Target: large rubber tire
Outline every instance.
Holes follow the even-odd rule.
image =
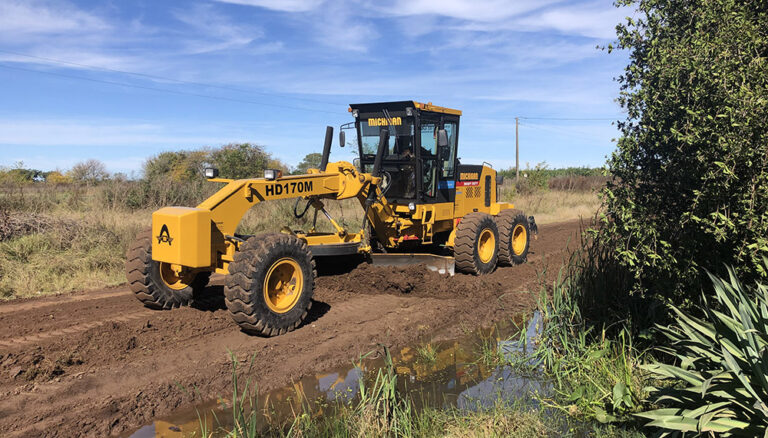
[[[298,327],[306,317],[310,308],[316,274],[315,263],[305,242],[292,235],[284,234],[266,234],[252,237],[242,244],[239,251],[235,254],[233,262],[229,264],[229,272],[224,289],[226,305],[232,317],[245,333],[263,336],[274,336],[283,334]],[[288,309],[277,313],[267,302],[267,280],[274,268],[287,260],[299,268],[301,275],[299,296]]]
[[[499,259],[499,264],[510,266],[524,263],[527,259],[530,243],[530,235],[531,235],[529,223],[525,215],[517,210],[510,209],[501,211],[496,217],[496,221],[498,226],[500,236]],[[524,247],[515,247],[515,242],[524,242]]]
[[[464,216],[457,227],[454,243],[454,249],[455,267],[457,271],[477,275],[491,273],[496,267],[499,251],[499,232],[493,217],[485,213],[473,212]],[[488,237],[488,231],[494,237],[493,250],[490,256],[481,257],[482,236]]]
[[[146,307],[159,310],[176,308],[193,304],[196,298],[202,296],[211,274],[210,270],[196,273],[183,289],[172,289],[166,285],[161,276],[161,263],[152,260],[152,234],[150,229],[139,234],[127,252],[126,261],[126,275],[130,288],[136,296]]]

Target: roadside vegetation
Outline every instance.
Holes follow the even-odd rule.
[[[545,326],[537,356],[557,392],[549,404],[574,417],[658,436],[763,436],[766,432],[768,352],[766,235],[768,224],[768,120],[766,116],[768,97],[768,19],[764,4],[726,0],[681,3],[662,0],[623,0],[616,3],[636,9],[634,16],[617,26],[618,41],[606,50],[626,49],[631,61],[619,79],[621,90],[619,101],[628,117],[617,125],[622,134],[607,164],[608,181],[601,193],[602,204],[593,226],[584,230],[582,242],[552,288],[541,295]]]

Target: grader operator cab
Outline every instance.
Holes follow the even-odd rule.
[[[525,215],[497,199],[500,180],[491,166],[460,164],[457,154],[460,111],[412,101],[349,105],[354,121],[342,126],[339,138],[342,147],[346,142],[346,131],[355,130],[359,162],[329,161],[334,128],[327,127],[321,165],[304,175],[282,175],[279,170],[267,169],[263,178],[233,180],[218,177],[216,169],[206,169],[206,177],[225,186],[195,208],[165,207],[152,214],[152,229],[139,235],[127,254],[126,271],[130,287],[147,308],[168,309],[188,304],[201,297],[212,272],[226,275],[224,291],[226,307],[244,332],[271,337],[298,328],[311,308],[316,258],[360,254],[376,263],[399,264],[405,260],[420,261],[433,257],[445,261],[445,269],[476,275],[492,272],[497,266],[519,264],[526,260],[530,238],[529,223]],[[249,209],[258,203],[296,197],[294,213],[299,218],[311,207],[327,216],[336,231],[331,233],[283,229],[278,232],[252,236],[237,234],[238,224]],[[360,231],[354,232],[341,227],[326,210],[322,200],[339,200],[357,198],[364,212]],[[444,253],[450,257],[414,253]]]

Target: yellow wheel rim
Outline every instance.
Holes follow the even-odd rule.
[[[284,313],[290,311],[296,304],[303,291],[303,273],[298,263],[290,258],[283,258],[274,263],[270,268],[265,278],[264,285],[264,298],[267,305],[270,310],[277,313]]]
[[[194,279],[195,273],[188,269],[184,269],[179,273],[178,273],[172,269],[171,264],[160,262],[160,278],[167,287],[173,290],[181,290],[187,287]]]
[[[521,255],[524,251],[526,246],[527,240],[527,232],[526,228],[522,225],[516,225],[513,230],[512,241],[512,248],[515,255]]]
[[[481,233],[478,240],[478,255],[480,259],[483,263],[487,263],[491,261],[495,252],[496,248],[495,235],[491,229],[484,229]]]

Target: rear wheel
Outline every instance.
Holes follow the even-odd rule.
[[[516,210],[503,210],[496,217],[500,236],[499,259],[499,264],[510,265],[514,265],[524,263],[527,258],[530,242],[530,232],[528,220],[524,214]]]
[[[152,237],[151,230],[147,230],[139,234],[127,253],[126,274],[130,289],[135,293],[137,298],[147,307],[155,309],[168,309],[192,304],[194,300],[202,294],[212,272],[189,269],[184,267],[176,269],[170,264],[152,260],[151,252],[152,248]]]
[[[306,317],[310,308],[315,276],[315,263],[306,244],[295,236],[284,234],[267,234],[249,238],[241,247],[230,265],[225,287],[226,305],[236,323],[247,333],[268,336],[280,335],[297,328]]]
[[[486,274],[491,272],[495,269],[499,253],[499,232],[493,217],[485,213],[475,212],[464,216],[457,226],[454,247],[455,268],[460,272],[475,274]]]

